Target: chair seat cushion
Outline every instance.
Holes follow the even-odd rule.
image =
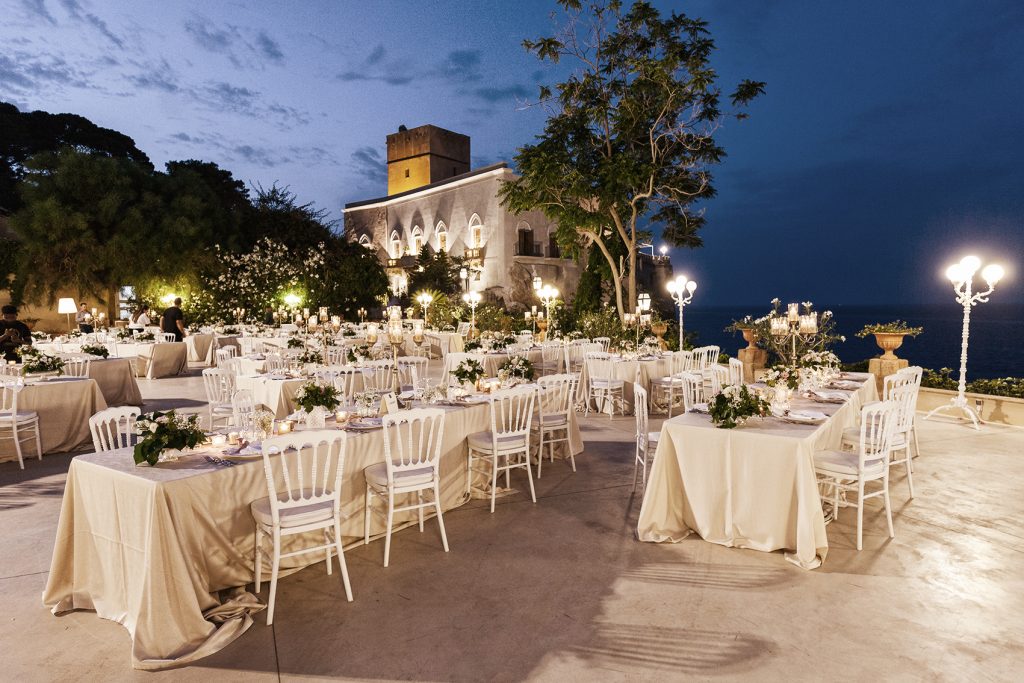
[[[289,528],[333,519],[333,505],[331,500],[283,509],[280,512],[281,528]],[[268,526],[273,525],[270,497],[268,496],[253,501],[250,506],[252,514],[258,523]],[[285,502],[288,498],[287,494],[279,494],[278,499]],[[297,497],[300,492],[296,490],[293,494]],[[309,495],[309,490],[304,490],[305,495]]]
[[[624,385],[624,380],[614,379],[591,379],[590,384],[592,389],[621,389]]]
[[[428,465],[420,468],[399,471],[395,473],[395,484],[400,487],[413,486],[424,484],[432,484],[434,469]],[[386,462],[379,462],[364,468],[364,476],[368,484],[377,488],[386,489],[388,484],[387,467]]]
[[[851,444],[855,446],[859,446],[860,440],[860,427],[852,427],[843,430],[842,440],[843,444]],[[901,449],[906,447],[906,435],[902,433],[894,433],[892,439],[891,447],[895,449]],[[867,435],[870,443],[870,435]]]
[[[828,450],[815,452],[814,463],[816,471],[827,474],[847,475],[854,478],[858,477],[858,463],[859,457],[857,453],[845,451]],[[880,460],[865,462],[865,475],[870,477],[879,476],[884,472],[885,464]]]
[[[499,436],[497,440],[497,446],[499,451],[504,451],[521,450],[527,447],[527,440],[526,436],[517,435],[513,436]],[[493,446],[493,438],[490,430],[473,433],[468,438],[470,447],[478,450],[491,451]]]
[[[680,378],[675,376],[665,376],[667,377],[662,377],[651,380],[651,385],[668,386],[670,385],[675,386],[682,386],[684,381]]]
[[[10,411],[0,411],[0,424],[11,424],[16,421],[19,424],[30,422],[37,419],[37,413],[29,411],[17,411],[16,418],[12,419],[14,417]]]
[[[229,414],[233,413],[233,408],[231,404],[212,404],[212,412],[216,414]]]
[[[540,422],[543,427],[548,428],[567,425],[568,421],[566,415],[561,413],[555,414],[546,414],[541,416]]]

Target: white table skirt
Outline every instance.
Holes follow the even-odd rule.
[[[856,424],[861,406],[878,398],[873,377],[856,376],[863,384],[844,405],[821,404],[799,399],[793,401],[793,409],[815,409],[832,415],[823,425],[795,425],[775,418],[755,419],[735,429],[719,429],[712,424],[708,415],[689,413],[664,421],[636,529],[640,541],[679,541],[695,530],[704,540],[723,545],[767,551],[788,550],[787,559],[806,569],[814,569],[826,558],[828,545],[823,513],[816,482],[813,459],[814,451],[840,447],[843,430]]]

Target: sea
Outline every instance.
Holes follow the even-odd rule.
[[[932,369],[953,368],[955,378],[959,370],[963,308],[951,301],[949,305],[879,306],[838,305],[814,307],[819,311],[831,310],[835,317],[838,333],[846,336],[846,341],[840,343],[832,350],[845,362],[857,362],[881,354],[872,337],[861,339],[854,335],[866,324],[903,320],[911,326],[924,327],[924,332],[916,338],[907,337],[896,354],[913,364]],[[971,312],[967,374],[969,380],[974,379],[1024,376],[1024,305],[987,303],[976,305]],[[706,307],[691,305],[684,310],[684,326],[687,331],[697,331],[699,345],[717,345],[732,357],[746,344],[739,333],[724,332],[724,328],[734,320],[747,315],[759,317],[768,311],[754,307],[734,306]]]

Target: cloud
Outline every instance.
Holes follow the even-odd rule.
[[[138,88],[153,90],[169,93],[177,93],[183,91],[172,68],[166,59],[161,59],[157,65],[135,64],[143,70],[138,73],[125,76],[128,80]]]
[[[493,103],[514,99],[514,98],[525,99],[530,95],[531,91],[525,86],[521,84],[514,84],[510,85],[497,87],[484,87],[473,89],[472,94],[486,102]]]
[[[279,44],[263,31],[261,31],[257,34],[256,43],[262,55],[273,62],[280,63],[284,62],[284,54]]]
[[[44,0],[22,0],[22,5],[32,16],[43,19],[52,25],[57,25],[56,20],[46,7]]]
[[[171,155],[187,156],[213,160],[220,164],[233,163],[243,163],[264,168],[270,168],[290,164],[301,164],[306,167],[315,164],[338,165],[332,152],[320,146],[312,146],[306,147],[294,145],[280,148],[232,138],[215,133],[190,133],[179,131],[164,138],[160,141],[176,147],[185,147],[189,150],[180,152],[172,150]]]
[[[122,50],[125,46],[123,40],[112,31],[104,20],[96,15],[85,10],[78,0],[61,0],[62,4],[70,15],[72,19],[86,24],[92,27]]]
[[[375,65],[381,62],[386,55],[386,51],[383,44],[378,44],[368,56],[365,61],[365,64],[370,65]]]
[[[59,57],[39,57],[32,53],[20,51],[15,51],[9,54],[0,54],[0,91],[7,90],[24,94],[27,91],[40,89],[45,85],[88,87],[84,74]]]
[[[284,61],[284,54],[279,43],[263,30],[257,31],[229,24],[219,26],[204,17],[198,15],[185,21],[185,33],[200,47],[212,53],[223,55],[237,68],[262,68],[266,60],[281,65]]]
[[[387,182],[387,166],[378,147],[364,146],[355,150],[351,155],[352,166],[359,177],[364,178],[378,188],[383,188]]]

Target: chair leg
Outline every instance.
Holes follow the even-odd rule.
[[[913,461],[910,445],[910,440],[907,439],[905,451],[905,459],[904,463],[906,468],[906,474],[911,500],[915,497],[913,481],[913,470],[912,459]]]
[[[368,483],[366,487],[364,503],[364,544],[369,544],[371,519],[371,506],[372,502],[371,498],[372,494]]]
[[[884,488],[883,497],[889,534],[890,539],[894,537],[894,532],[891,509],[891,505],[889,489],[889,476],[888,473],[883,477],[883,486]]]
[[[340,521],[336,516],[334,524],[335,543],[340,569],[342,575],[347,601],[351,602],[353,598],[350,581],[347,569],[347,564],[344,555]]]
[[[492,479],[491,492],[490,511],[493,515],[495,508],[496,491],[497,487],[498,465],[498,458],[497,454],[492,454],[491,461],[492,459]]]
[[[640,446],[638,442],[635,450],[634,457],[634,475],[633,486],[632,491],[635,493],[637,489],[637,485],[639,469],[640,459]]]
[[[388,567],[389,563],[389,558],[394,510],[394,496],[393,491],[389,490],[388,493],[388,505],[386,525],[387,525],[384,555],[384,567]]]
[[[572,452],[571,444],[569,440],[569,436],[568,427],[566,427],[566,440],[562,443],[564,443],[564,447],[568,455],[574,474],[576,471],[576,465],[574,455]],[[552,443],[552,458],[553,460],[554,445]]]
[[[417,507],[418,514],[419,530],[423,534],[424,528],[424,516],[423,499],[422,490],[420,490],[416,492],[417,494],[418,509]]]
[[[324,545],[329,547],[325,547],[325,555],[326,571],[327,575],[332,575],[331,550],[329,546],[330,539],[328,533],[327,528],[323,528]]]
[[[261,546],[262,542],[262,535],[258,521],[255,532],[255,586],[254,584],[255,593],[259,593],[261,587],[262,569],[262,550]]]
[[[544,427],[540,426],[539,430],[540,438],[539,436],[538,457],[538,466],[537,475],[538,481],[541,477],[543,458],[543,453],[545,442],[545,434]]]
[[[536,502],[536,498],[531,468],[529,460],[528,454],[527,452],[526,463],[526,467],[528,475],[528,480],[531,493],[531,498],[534,504]]]
[[[506,490],[511,488],[510,474],[511,470],[510,463],[510,454],[506,453],[505,458],[505,478]],[[527,452],[527,458],[529,457],[528,450]]]
[[[19,464],[20,469],[24,470],[24,462],[20,439],[16,424],[12,424],[12,435]],[[38,426],[36,432],[38,436]]]
[[[832,479],[833,493],[833,521],[837,521],[838,517],[840,494],[839,483],[837,479]]]
[[[37,459],[41,461],[43,456],[43,452],[41,446],[40,426],[38,418],[34,424],[35,438],[37,453]]]
[[[445,552],[449,552],[449,548],[445,529],[440,501],[439,483],[435,479],[434,486],[434,497],[436,516],[439,526],[443,547]]]
[[[858,480],[858,498],[857,521],[857,549],[858,551],[862,550],[863,524],[864,500],[864,480],[860,478]]]
[[[280,562],[281,548],[281,539],[279,527],[273,530],[273,562],[270,589],[268,602],[267,623],[268,626],[272,624],[275,604]]]

